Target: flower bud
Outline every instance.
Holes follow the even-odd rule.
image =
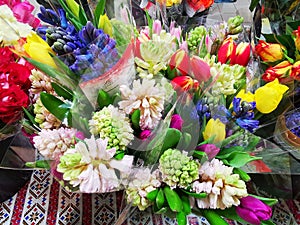
[[[99,21],[98,28],[103,30],[104,32],[110,36],[112,36],[112,26],[111,22],[106,14],[102,15],[101,15],[99,19]]]
[[[214,120],[215,119],[211,118],[206,125],[204,132],[203,131],[203,136],[204,140],[207,140],[213,137],[214,137],[213,142],[213,143],[217,143],[222,141],[225,139],[226,133],[225,128],[225,124],[223,123],[218,119]]]
[[[300,51],[300,26],[297,27],[299,28],[292,33],[294,34],[296,39],[295,40],[296,49],[299,51]]]
[[[199,146],[198,147],[197,145],[196,150],[199,150],[205,152],[207,155],[209,160],[213,159],[219,152],[220,150],[221,149],[216,146],[217,145],[211,144],[204,144]]]
[[[182,75],[184,76],[188,75],[189,71],[189,67],[190,61],[188,54],[185,50],[181,49],[177,50],[172,56],[169,65],[170,63],[170,68],[173,69],[175,68],[179,70]]]
[[[180,115],[179,114],[176,114],[172,115],[170,124],[170,128],[174,128],[180,131],[181,131],[182,127],[182,126],[184,122]]]
[[[292,67],[291,77],[292,77],[297,80],[300,80],[300,61],[298,61],[294,63]]]
[[[244,220],[254,225],[260,225],[262,220],[263,221],[268,220],[270,219],[272,215],[272,208],[261,201],[251,196],[250,196],[245,197],[240,199],[240,204],[236,209],[237,214]]]
[[[283,52],[283,48],[280,44],[274,43],[268,43],[262,40],[259,40],[259,43],[257,44],[255,48],[256,52],[260,57],[263,61],[268,62],[275,62],[279,60],[283,59],[284,55]]]
[[[193,56],[191,59],[191,71],[194,77],[200,82],[205,82],[209,80],[211,76],[210,70],[210,66],[203,60],[199,57],[197,56]]]
[[[155,20],[153,23],[153,28],[152,26],[153,33],[158,34],[156,35],[160,35],[161,29],[162,31],[161,21],[159,20]]]
[[[288,77],[291,75],[292,64],[288,61],[287,60],[280,63],[273,67],[269,67],[262,76],[262,79],[267,82],[269,82],[275,80],[276,78],[280,79]]]
[[[175,90],[179,90],[177,89],[179,88],[184,91],[187,91],[193,88],[197,89],[199,85],[198,81],[191,78],[192,77],[186,76],[177,76],[179,77],[175,77],[171,82]]]
[[[231,55],[235,54],[235,43],[234,43],[232,38],[230,37],[226,39],[225,39],[222,44],[218,51],[218,61],[222,63],[223,64],[227,63],[230,59]]]
[[[231,65],[236,64],[243,66],[247,66],[248,63],[250,58],[250,44],[245,42],[240,42],[236,47],[234,52],[235,52],[234,56],[233,54],[230,63]]]

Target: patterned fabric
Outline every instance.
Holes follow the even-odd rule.
[[[164,216],[152,214],[150,209],[142,212],[125,204],[123,192],[115,192],[103,194],[89,194],[71,193],[62,188],[56,180],[54,180],[48,171],[37,170],[33,172],[30,182],[19,191],[15,196],[0,204],[0,225],[7,225],[77,225],[81,224],[88,225],[109,225],[113,224],[118,225],[177,225],[176,221]],[[293,225],[300,224],[300,202],[290,200],[286,201],[280,200],[278,205],[274,209],[273,220],[276,225]],[[210,225],[204,218],[200,218],[194,215],[190,215],[188,219],[188,225]],[[231,222],[232,225],[237,225],[237,223]]]

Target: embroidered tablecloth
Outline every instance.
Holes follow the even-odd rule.
[[[96,225],[108,225],[115,224],[122,211],[123,192],[117,192],[102,194],[89,194],[71,193],[62,188],[56,180],[52,177],[48,171],[36,170],[33,173],[29,182],[15,195],[6,201],[0,204],[0,225],[20,225],[78,225],[82,224],[87,225],[91,224]],[[272,218],[276,225],[293,225],[300,224],[300,205],[299,201],[294,201],[290,200],[286,201],[280,200],[274,209],[273,218]],[[135,210],[130,214],[122,225],[176,225],[176,221],[161,215],[153,215],[150,209],[145,212],[139,212],[139,210]],[[203,218],[199,218],[193,215],[188,218],[188,225],[209,225],[207,221]],[[235,225],[237,223],[230,223]]]

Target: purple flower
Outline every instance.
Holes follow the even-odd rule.
[[[151,134],[151,131],[146,129],[147,130],[143,130],[140,134],[140,136],[139,134],[140,139],[144,140],[148,138]]]
[[[184,122],[180,115],[179,114],[176,114],[172,115],[172,116],[170,124],[170,128],[174,128],[180,131],[181,131],[182,127],[182,126]]]
[[[250,196],[245,197],[240,199],[240,204],[236,209],[237,214],[244,220],[254,225],[260,225],[261,221],[268,220],[270,219],[272,215],[272,208],[261,201],[251,196]]]
[[[197,145],[196,150],[199,150],[205,152],[207,155],[209,160],[213,159],[219,152],[220,150],[221,149],[217,147],[213,144],[204,144],[199,146],[198,147]]]

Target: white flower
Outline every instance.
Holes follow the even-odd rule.
[[[211,162],[207,161],[202,166],[199,170],[200,177],[200,181],[197,181],[192,184],[193,191],[197,193],[204,192],[208,194],[206,198],[197,199],[197,203],[199,208],[203,208],[222,209],[228,208],[234,205],[236,206],[240,204],[239,199],[243,197],[247,196],[247,191],[245,182],[240,179],[238,174],[233,174],[232,172],[233,168],[231,167],[225,166],[222,162],[217,159],[213,159]]]
[[[162,116],[161,112],[162,112],[164,108],[165,96],[165,89],[158,84],[155,84],[154,80],[143,79],[142,81],[138,80],[133,81],[133,86],[131,90],[127,85],[121,85],[120,88],[121,93],[124,100],[120,101],[119,104],[120,108],[124,110],[126,114],[130,114],[134,111],[138,109],[140,110],[140,126],[142,130],[147,129],[153,129],[158,123]]]
[[[63,179],[70,182],[73,187],[79,186],[79,190],[84,193],[96,193],[98,192],[103,193],[115,190],[121,186],[121,178],[127,174],[129,174],[133,160],[133,156],[125,155],[122,160],[117,160],[113,158],[116,151],[116,148],[107,149],[108,139],[95,139],[93,135],[90,139],[84,139],[84,142],[77,142],[74,149],[68,149],[66,153],[60,158],[60,163],[58,164],[57,171],[63,173]],[[120,176],[118,177],[115,170],[119,171]]]
[[[72,128],[71,129],[65,128],[61,128],[57,129],[51,130],[42,129],[38,134],[38,135],[33,138],[35,148],[45,157],[52,160],[60,159],[58,158],[69,148],[73,145],[75,144],[75,138],[76,130]]]
[[[13,13],[10,8],[6,5],[1,5],[0,8],[0,28],[1,26],[0,33],[0,42],[2,41],[4,45],[4,46],[13,45],[17,42],[20,38],[28,36],[32,31],[32,27],[27,24],[22,23],[18,22],[16,18],[14,17]]]

